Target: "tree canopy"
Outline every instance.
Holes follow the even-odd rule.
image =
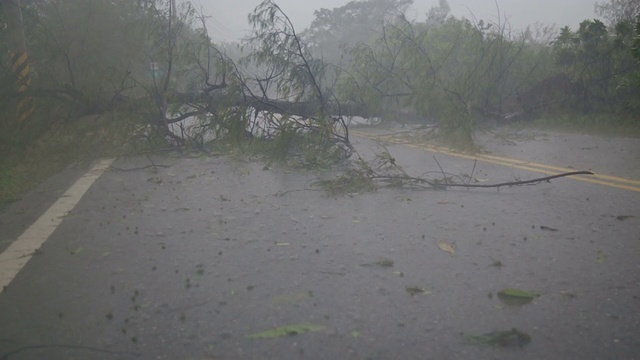
[[[416,20],[406,17],[413,0],[360,0],[332,9],[318,9],[309,29],[295,29],[287,15],[271,0],[263,1],[248,18],[254,32],[241,44],[213,44],[208,36],[204,14],[198,14],[187,1],[178,6],[171,0],[50,0],[26,4],[22,8],[33,74],[29,95],[36,97],[38,112],[31,121],[39,131],[66,119],[118,110],[140,120],[139,129],[150,127],[175,144],[202,143],[210,131],[216,139],[230,136],[238,141],[251,136],[277,137],[279,133],[300,134],[317,133],[324,142],[349,144],[344,114],[438,124],[443,134],[468,142],[474,124],[529,120],[546,113],[560,112],[580,114],[593,111],[634,117],[640,105],[640,22],[637,1],[610,0],[595,7],[604,20],[584,20],[577,29],[563,28],[555,35],[534,36],[535,30],[514,31],[506,19],[493,20],[454,18],[445,0]],[[12,85],[10,58],[0,57],[0,108],[13,108],[20,96]],[[24,131],[23,125],[16,127],[12,111],[3,111],[0,126]],[[8,53],[7,28],[0,25],[0,52]],[[185,119],[196,119],[197,136],[183,128]]]

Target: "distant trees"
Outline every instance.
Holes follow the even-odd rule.
[[[640,82],[638,57],[633,54],[639,34],[638,22],[634,23],[628,20],[622,20],[609,28],[599,20],[584,20],[575,32],[567,27],[562,28],[553,45],[556,63],[564,74],[568,75],[575,84],[575,97],[572,102],[575,109],[580,111],[637,112],[640,108]]]
[[[60,121],[113,110],[126,103],[129,109],[150,111],[154,108],[163,115],[168,108],[161,103],[180,90],[201,88],[205,80],[199,79],[198,59],[207,56],[195,45],[206,41],[193,25],[195,13],[188,3],[176,9],[170,0],[148,0],[142,1],[114,0],[49,0],[22,7],[34,79],[29,93],[37,98],[37,115],[29,126],[34,136]],[[13,83],[5,49],[3,28],[0,15],[0,76],[9,80],[2,85]],[[1,89],[3,99],[11,99],[18,96],[11,85]],[[155,100],[143,104],[139,99],[149,97]],[[11,104],[0,103],[0,107]]]
[[[635,22],[639,14],[640,16],[640,0],[608,0],[607,2],[599,3],[601,2],[596,3],[595,10],[598,15],[604,18],[609,26],[612,27],[622,22]]]
[[[52,97],[58,100],[57,110],[61,110],[59,103],[67,103],[72,107],[65,109],[72,115],[99,111],[109,103],[121,96],[127,96],[132,87],[133,77],[139,77],[144,69],[140,63],[145,54],[140,44],[145,42],[146,33],[145,25],[141,20],[144,16],[144,10],[129,1],[80,1],[76,0],[62,1],[52,0],[26,9],[25,20],[26,28],[29,33],[29,47],[37,74],[33,88],[38,95]]]
[[[338,82],[340,98],[344,101],[361,104],[370,114],[397,119],[406,116],[439,123],[442,134],[461,144],[471,144],[471,132],[474,123],[487,120],[504,121],[508,116],[523,112],[517,96],[549,73],[550,51],[528,33],[512,34],[507,23],[475,22],[450,16],[448,3],[444,0],[427,14],[423,21],[410,21],[403,15],[409,2],[395,3],[393,16],[380,17],[375,30],[368,31],[368,37],[342,43],[342,66],[344,70]],[[326,23],[342,24],[335,19],[332,23],[329,17],[345,14],[356,5],[351,4],[342,8],[315,13]],[[381,2],[357,2],[359,9],[373,8]],[[323,32],[315,32],[316,38]]]
[[[313,134],[330,147],[340,143],[348,151],[348,131],[341,115],[357,115],[438,123],[442,134],[460,143],[470,143],[473,126],[480,122],[498,123],[535,118],[546,111],[636,113],[640,108],[640,38],[639,0],[611,0],[595,7],[606,22],[585,19],[576,30],[562,28],[555,38],[546,33],[536,38],[531,31],[515,32],[504,19],[489,22],[451,17],[446,0],[415,21],[405,15],[413,0],[354,0],[342,7],[317,10],[311,27],[300,32],[273,0],[264,0],[248,18],[255,30],[242,46],[212,44],[206,30],[206,21],[186,2],[177,8],[174,0],[47,0],[25,6],[23,10],[33,69],[32,95],[36,96],[40,122],[36,128],[43,129],[57,121],[118,109],[152,127],[162,141],[168,137],[179,143],[196,142],[202,145],[205,132],[242,141],[250,134],[274,138],[278,134]],[[5,110],[17,95],[10,85],[12,76],[6,53],[6,29],[0,12],[0,109]],[[196,120],[197,136],[183,127],[176,132],[173,125],[187,118]]]
[[[304,39],[316,56],[334,64],[338,63],[342,55],[341,47],[346,46],[352,47],[358,44],[371,42],[379,35],[384,23],[392,21],[399,16],[403,16],[408,7],[412,4],[414,0],[369,0],[367,1],[351,1],[344,6],[332,9],[319,9],[314,12],[315,18],[308,29],[301,33]]]
[[[393,1],[371,0],[353,2],[332,10],[323,9],[316,12],[314,27],[304,33],[316,53],[325,54],[340,45],[342,52],[329,58],[339,60],[344,70],[338,82],[340,98],[344,101],[360,103],[369,113],[398,119],[408,114],[438,122],[444,133],[469,134],[472,124],[489,119],[502,122],[535,118],[546,112],[601,112],[630,114],[637,112],[639,103],[638,79],[640,47],[638,10],[640,6],[639,0],[613,0],[596,6],[598,13],[610,22],[609,26],[598,20],[585,20],[575,32],[565,26],[555,38],[547,31],[537,37],[528,29],[520,33],[513,31],[505,19],[494,22],[460,19],[450,16],[448,2],[443,0],[421,20],[409,21],[404,14],[411,1]]]

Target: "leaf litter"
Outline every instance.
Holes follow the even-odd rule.
[[[469,335],[465,336],[466,342],[470,344],[485,345],[503,347],[512,347],[516,346],[521,347],[531,342],[531,337],[530,335],[515,328],[510,329],[512,330],[502,331],[498,331],[477,335]]]
[[[448,253],[452,256],[454,256],[456,251],[455,246],[454,244],[447,242],[443,240],[440,240],[438,243],[438,247],[443,251],[447,252]]]
[[[305,333],[310,332],[314,332],[324,330],[324,326],[317,325],[311,324],[303,323],[301,324],[285,325],[268,330],[252,334],[246,336],[247,339],[269,339],[287,336],[291,336]]]
[[[360,266],[367,267],[375,266],[384,267],[393,267],[394,265],[394,261],[386,258],[381,258],[380,260],[370,263],[360,264]]]
[[[543,230],[555,232],[559,231],[558,229],[542,225],[541,227],[540,225],[540,229]]]
[[[528,291],[512,288],[507,288],[498,292],[497,295],[500,300],[507,305],[512,305],[519,306],[527,304],[531,302],[535,298],[541,296],[541,294],[537,292],[533,291]]]
[[[433,294],[433,292],[429,291],[426,289],[422,287],[416,286],[407,286],[406,289],[407,292],[412,296],[420,294],[429,295]]]
[[[285,294],[276,296],[271,299],[271,303],[276,304],[292,303],[305,300],[313,297],[313,291],[301,291],[291,294]]]
[[[623,221],[629,219],[629,218],[633,218],[635,216],[629,215],[619,215],[614,218],[619,221]]]

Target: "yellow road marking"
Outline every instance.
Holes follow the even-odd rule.
[[[512,162],[534,167],[535,167],[565,172],[569,169],[560,167],[532,162],[524,161],[489,155],[482,154],[477,156],[480,158],[494,159],[501,160],[507,162]],[[612,176],[601,174],[596,174],[591,176],[593,177],[618,182],[630,184],[635,185],[640,185],[640,181],[629,179]]]
[[[509,158],[483,154],[473,155],[469,155],[456,152],[443,148],[431,145],[410,143],[409,141],[391,137],[394,135],[375,135],[357,131],[350,131],[353,135],[376,140],[383,140],[392,143],[453,156],[466,159],[515,168],[528,171],[550,175],[556,175],[560,173],[571,171],[572,169]],[[640,192],[640,181],[607,175],[601,174],[596,174],[587,176],[570,176],[571,179],[632,191]]]

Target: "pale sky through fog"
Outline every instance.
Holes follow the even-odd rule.
[[[502,18],[507,17],[513,28],[521,29],[532,23],[539,22],[549,25],[556,24],[558,28],[567,25],[575,29],[582,20],[595,18],[594,5],[596,1],[592,0],[448,0],[452,13],[457,17],[471,18],[472,13],[478,20],[482,19],[495,21],[498,19],[496,5],[497,1]],[[214,41],[231,41],[236,40],[247,34],[250,28],[247,21],[247,16],[262,0],[191,0],[199,11],[201,6],[205,15],[210,16],[208,24],[209,32]],[[275,1],[291,19],[298,32],[309,26],[314,17],[313,11],[320,8],[335,8],[347,4],[350,0],[277,0]],[[438,4],[438,0],[414,0],[414,4],[408,13],[410,18],[420,20],[424,19],[426,12],[432,7]],[[599,0],[600,4],[608,0]]]

